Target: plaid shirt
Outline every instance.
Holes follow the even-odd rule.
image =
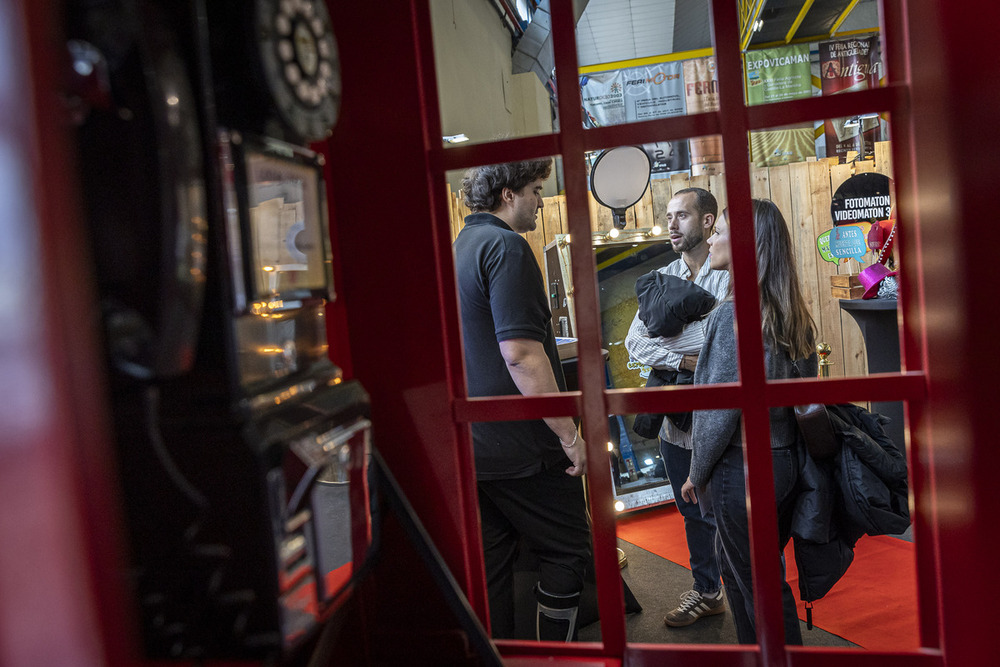
[[[683,356],[699,354],[705,339],[705,320],[690,323],[675,337],[651,337],[645,325],[639,317],[637,311],[624,342],[631,360],[656,369],[678,370]],[[720,302],[728,296],[729,271],[711,269],[707,258],[693,282],[715,296]],[[659,436],[667,441],[687,449],[691,449],[690,434],[678,429],[668,420],[664,420],[664,425]],[[679,258],[665,267],[658,269],[660,273],[690,279],[691,273],[683,259]]]

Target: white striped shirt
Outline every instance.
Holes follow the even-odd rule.
[[[699,354],[705,339],[705,319],[686,325],[679,335],[671,337],[651,337],[645,325],[639,317],[637,311],[625,340],[625,345],[632,360],[655,369],[678,370],[683,356]],[[708,258],[692,281],[715,296],[720,302],[726,298],[728,291],[729,271],[711,269]],[[674,427],[670,420],[665,419],[660,437],[676,445],[690,449],[690,434]],[[681,257],[665,267],[658,269],[659,273],[690,279],[691,271]]]

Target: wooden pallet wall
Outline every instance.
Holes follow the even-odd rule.
[[[819,339],[832,347],[830,376],[864,376],[867,372],[864,345],[860,330],[851,316],[840,309],[838,300],[831,296],[829,276],[839,273],[857,273],[861,267],[855,262],[836,264],[823,261],[816,248],[817,237],[832,227],[830,210],[832,194],[852,174],[873,171],[892,177],[890,142],[880,142],[875,145],[874,160],[840,164],[833,160],[817,160],[772,167],[751,168],[751,192],[754,197],[771,199],[782,212],[788,224],[798,263],[799,276],[804,296],[819,330]],[[626,229],[647,229],[656,224],[666,227],[665,218],[667,205],[674,192],[687,187],[702,187],[715,194],[721,211],[727,204],[724,174],[700,175],[675,174],[668,178],[653,180],[640,202],[626,211]],[[543,254],[545,246],[553,241],[556,235],[567,233],[565,196],[545,197],[540,223],[536,230],[525,235],[540,265],[544,266]],[[591,228],[596,232],[606,232],[612,228],[611,212],[590,195]],[[456,236],[468,211],[459,194],[453,194],[449,188],[452,239]],[[870,253],[866,258],[866,265],[873,259]]]

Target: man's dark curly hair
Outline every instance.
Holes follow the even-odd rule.
[[[497,210],[501,203],[501,192],[505,187],[517,192],[536,179],[546,180],[551,172],[552,158],[541,158],[472,168],[465,173],[462,184],[465,204],[474,212],[491,212]]]

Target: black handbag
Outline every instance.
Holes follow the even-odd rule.
[[[840,447],[840,443],[834,432],[826,405],[819,403],[794,406],[796,419],[808,452],[816,460],[822,460],[830,458],[836,454]]]
[[[632,430],[641,437],[647,439],[656,439],[660,431],[665,414],[644,413],[636,415],[633,423]]]
[[[840,447],[840,443],[835,434],[833,428],[826,405],[821,403],[794,405],[795,416],[807,450],[814,460],[823,460],[828,459],[835,455]],[[802,377],[797,365],[793,362],[793,372],[796,377]]]
[[[692,423],[692,412],[673,412],[669,413],[645,413],[635,415],[632,431],[646,439],[657,439],[664,418],[669,418],[676,427],[686,432],[690,431]],[[693,384],[693,371],[669,371],[653,369],[650,374],[645,385],[646,388],[679,384]]]

